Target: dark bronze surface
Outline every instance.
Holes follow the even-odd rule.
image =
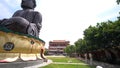
[[[38,37],[42,26],[41,21],[42,23],[42,16],[39,12],[35,11],[34,10],[35,6],[36,8],[36,4],[35,0],[22,0],[21,5],[21,7],[24,9],[16,11],[11,18],[7,19],[0,20],[0,25],[5,27],[13,31],[22,33],[27,34]]]

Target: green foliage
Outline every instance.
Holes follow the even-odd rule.
[[[89,26],[84,32],[84,37],[83,39],[79,39],[79,40],[75,42],[76,50],[76,51],[78,54],[83,53],[94,51],[101,49],[102,50],[108,48],[110,48],[120,46],[119,43],[120,45],[120,39],[119,41],[120,37],[120,20],[118,20],[113,22],[111,21],[110,21],[98,23],[97,24],[96,26]]]
[[[120,4],[120,0],[118,0],[116,1],[118,5]],[[118,20],[120,20],[120,16],[116,18],[118,18]],[[119,13],[120,15],[120,12]]]
[[[77,54],[89,52],[101,49],[110,48],[114,47],[119,46],[120,42],[119,44],[120,40],[119,41],[120,37],[120,22],[119,20],[117,21],[113,21],[115,22],[110,21],[98,23],[97,24],[96,26],[89,26],[84,32],[84,37],[83,39],[79,39],[79,40],[75,42],[75,46],[70,46],[66,47],[65,52],[69,55],[70,55],[75,52],[79,53]]]
[[[76,48],[76,52],[79,53],[83,53],[87,52],[87,42],[83,39],[79,39],[79,40],[75,42]]]
[[[120,0],[115,1],[117,2],[118,5],[120,2]]]
[[[48,49],[46,47],[45,50],[44,54],[47,55],[48,55]]]
[[[65,53],[67,53],[68,56],[72,56],[73,52],[74,54],[76,50],[76,47],[73,45],[69,45],[64,49]]]

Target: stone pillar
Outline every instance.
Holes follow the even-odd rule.
[[[85,62],[87,63],[87,53],[84,54],[85,58]]]
[[[90,61],[90,65],[92,65],[93,61],[92,55],[93,54],[89,53]]]

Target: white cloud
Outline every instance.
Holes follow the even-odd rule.
[[[4,0],[6,4],[12,8],[14,8],[20,6],[21,2],[21,0],[13,0],[15,1],[11,0]]]
[[[22,0],[13,0],[15,1],[11,0],[2,0],[4,1],[0,1],[0,10],[1,8],[0,15],[0,19],[6,18],[10,18],[16,10],[21,9],[19,8],[20,6],[20,1]]]
[[[2,9],[0,12],[0,19],[7,18],[9,18],[11,16],[11,12],[10,14],[9,9],[4,6],[5,5],[0,4],[0,8]]]

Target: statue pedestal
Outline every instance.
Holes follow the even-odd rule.
[[[31,60],[44,59],[43,52],[44,54],[44,50],[43,47],[44,49],[44,45],[45,43],[41,40],[42,41],[32,38],[26,36],[13,33],[10,32],[0,31],[0,62],[11,62],[19,60],[27,61]]]

